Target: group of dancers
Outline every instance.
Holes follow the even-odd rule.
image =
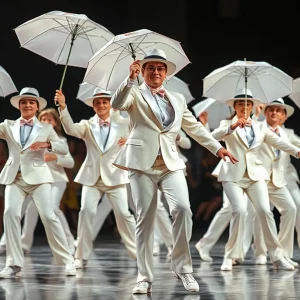
[[[300,230],[297,212],[300,201],[296,175],[293,185],[288,189],[285,174],[291,167],[290,156],[299,157],[300,149],[300,140],[292,130],[284,128],[284,122],[293,112],[293,108],[285,104],[282,99],[276,99],[262,109],[261,101],[253,96],[249,90],[238,91],[226,103],[235,110],[235,115],[221,122],[219,127],[210,133],[208,121],[198,121],[189,110],[182,93],[165,90],[163,83],[167,76],[174,73],[176,66],[161,49],[151,49],[143,59],[131,63],[129,73],[116,91],[111,92],[96,88],[92,97],[83,101],[96,113],[89,119],[74,123],[68,109],[66,98],[61,90],[56,91],[54,99],[58,106],[57,110],[52,108],[46,109],[47,101],[41,97],[36,88],[23,88],[19,95],[10,99],[11,104],[20,111],[20,118],[14,121],[6,120],[0,124],[0,138],[7,141],[9,156],[0,175],[0,184],[5,185],[4,233],[0,242],[1,250],[6,252],[6,265],[0,273],[0,278],[20,277],[24,266],[24,256],[32,246],[34,229],[39,215],[44,226],[48,241],[56,263],[64,265],[66,276],[76,276],[76,269],[87,268],[94,241],[106,215],[113,210],[120,235],[130,257],[137,261],[137,283],[133,290],[135,294],[151,293],[153,280],[153,256],[159,252],[159,239],[162,238],[168,250],[173,275],[182,281],[184,288],[192,293],[200,290],[194,275],[189,244],[192,232],[192,218],[185,169],[185,160],[178,147],[189,149],[191,145],[190,137],[221,159],[218,167],[214,174],[223,185],[224,193],[224,204],[208,231],[196,245],[200,255],[205,260],[212,260],[208,252],[231,221],[230,233],[221,270],[232,271],[232,265],[242,263],[254,235],[254,245],[257,262],[266,263],[268,254],[275,269],[292,270],[298,265],[293,260],[294,226]],[[65,217],[59,206],[68,180],[64,168],[72,168],[75,162],[69,152],[67,142],[63,135],[62,126],[66,134],[84,140],[86,147],[86,157],[74,181],[82,185],[81,203],[78,226],[77,239],[73,237]],[[281,214],[280,230],[278,235],[272,211],[271,204],[275,206]],[[141,85],[136,82],[140,72],[145,80]],[[265,114],[266,121],[257,121],[258,115]],[[129,208],[129,196],[133,201],[133,214]],[[127,111],[128,118],[122,116],[121,111]],[[169,206],[167,211],[163,202],[163,197]],[[218,142],[225,141],[226,149]],[[23,229],[20,220],[25,217]]]

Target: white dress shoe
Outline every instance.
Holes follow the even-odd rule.
[[[169,258],[171,258],[172,254],[173,248],[172,246],[168,247],[167,246],[168,251],[167,256]]]
[[[81,269],[86,268],[87,264],[87,260],[77,259],[75,259],[74,265],[76,269]]]
[[[199,290],[199,286],[197,282],[191,273],[184,273],[180,274],[173,271],[173,274],[176,278],[181,279],[182,283],[183,283],[184,287],[187,291],[194,292],[198,292]]]
[[[140,283],[139,281],[133,290],[132,293],[135,294],[144,294],[151,293],[152,291],[152,284],[151,282],[141,281]]]
[[[195,248],[197,249],[202,260],[206,261],[211,262],[213,261],[212,257],[209,255],[209,251],[206,250],[201,244],[201,239],[197,244],[196,242]]]
[[[157,256],[160,255],[160,245],[158,244],[154,244],[153,249],[153,256]]]
[[[232,259],[230,258],[225,258],[224,257],[223,262],[220,269],[223,271],[232,271]]]
[[[290,270],[290,271],[294,270],[294,266],[289,263],[285,258],[281,258],[283,259],[273,262],[273,268],[277,270],[279,269],[286,270]]]
[[[285,260],[290,264],[295,267],[298,267],[298,263],[289,258],[285,257]]]
[[[256,258],[255,264],[256,263],[258,265],[266,265],[267,263],[267,257],[264,255],[258,255]]]
[[[68,276],[76,276],[76,269],[74,263],[69,263],[71,264],[67,264],[65,267],[65,275]]]
[[[6,266],[0,273],[0,278],[8,278],[17,277],[21,277],[21,269],[20,267],[16,267]]]

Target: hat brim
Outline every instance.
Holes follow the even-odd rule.
[[[152,62],[159,62],[164,63],[167,67],[167,71],[166,75],[168,76],[174,74],[176,70],[176,65],[173,63],[167,60],[162,59],[151,58],[147,59],[144,59],[140,61],[141,68],[145,63]]]
[[[233,99],[228,99],[225,103],[229,106],[233,107],[235,101],[241,100],[244,101],[251,101],[253,102],[253,106],[252,110],[253,110],[258,106],[263,103],[261,101],[261,100],[257,98],[231,98]]]
[[[18,95],[11,98],[10,101],[12,105],[13,106],[19,110],[19,103],[21,99],[26,98],[32,98],[38,101],[39,105],[39,111],[43,110],[47,105],[47,102],[44,98],[31,95]]]
[[[264,107],[262,111],[264,115],[265,111],[265,109],[268,107],[273,106],[277,106],[281,107],[285,109],[287,114],[287,117],[290,117],[294,112],[294,108],[291,106],[286,104],[276,103],[270,103],[268,104]]]
[[[87,100],[82,101],[87,105],[91,107],[93,107],[93,103],[94,99],[99,98],[109,98],[109,99],[113,96],[109,95],[100,95],[102,96],[97,96],[89,98],[85,99]]]

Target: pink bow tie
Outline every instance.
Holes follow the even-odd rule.
[[[278,127],[274,128],[270,128],[270,130],[278,135],[279,135],[280,131]]]
[[[250,127],[252,126],[252,120],[248,120],[245,124],[245,126]]]
[[[32,127],[33,125],[33,119],[29,120],[29,121],[22,119],[20,121],[20,126],[22,126],[27,125]]]
[[[165,96],[165,90],[164,88],[156,89],[150,88],[150,90],[152,94],[153,95],[157,94],[161,96],[163,99]]]
[[[106,121],[104,121],[101,119],[99,119],[99,125],[102,126],[106,127],[110,126],[110,122]]]

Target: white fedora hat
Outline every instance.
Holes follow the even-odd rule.
[[[263,113],[265,113],[266,108],[270,106],[277,106],[281,107],[286,110],[287,117],[290,117],[294,112],[294,108],[292,106],[285,104],[284,100],[281,98],[279,98],[275,100],[270,103],[267,104],[263,109]]]
[[[254,98],[251,91],[248,89],[242,88],[237,90],[235,95],[234,98],[229,99],[225,102],[228,106],[232,106],[233,107],[235,101],[239,100],[243,100],[245,101],[246,99],[253,102],[253,108],[261,104],[261,100],[257,99],[259,98]]]
[[[15,96],[10,99],[11,104],[18,109],[19,109],[19,101],[24,98],[34,98],[39,104],[39,111],[43,110],[47,105],[47,101],[43,98],[39,96],[39,91],[38,93],[37,89],[29,87],[24,87],[20,92],[20,94]]]
[[[93,96],[84,100],[84,103],[89,106],[92,107],[93,107],[93,103],[94,99],[99,98],[109,98],[109,100],[112,96],[112,93],[110,91],[106,91],[98,87],[94,90]]]
[[[150,62],[159,62],[164,63],[167,67],[167,71],[166,75],[170,75],[174,73],[176,70],[176,65],[172,62],[167,60],[165,52],[163,50],[154,48],[149,51],[140,62],[140,64],[142,67],[145,63]]]

